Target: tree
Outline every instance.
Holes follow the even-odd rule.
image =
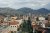
[[[25,32],[29,33],[33,33],[33,29],[31,25],[31,20],[29,16],[28,20],[23,20],[25,21],[21,24],[20,28],[22,31],[22,32],[26,33]]]
[[[27,23],[28,21],[27,25],[28,23],[28,31],[29,33],[33,33],[33,29],[31,25],[32,21],[31,23],[31,20],[29,16]]]
[[[37,16],[36,21],[39,21],[38,17]]]

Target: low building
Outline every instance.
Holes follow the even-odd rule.
[[[9,31],[13,32],[17,32],[17,30],[19,22],[13,21],[15,22],[10,22]]]
[[[40,16],[39,19],[41,21],[45,20],[45,17]]]
[[[17,29],[19,28],[21,23],[22,23],[22,19],[18,20],[15,20],[10,22],[9,31],[15,33],[17,33]]]

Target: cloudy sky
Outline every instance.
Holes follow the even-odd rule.
[[[8,7],[18,9],[18,8],[27,7],[35,9],[38,9],[43,7],[49,3],[50,3],[50,0],[0,0],[0,7]]]

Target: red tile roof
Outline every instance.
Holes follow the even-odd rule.
[[[13,21],[15,22],[10,22],[10,25],[16,25],[20,23],[17,21]]]

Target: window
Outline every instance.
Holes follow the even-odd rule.
[[[11,25],[11,27],[12,27],[12,26]]]
[[[15,26],[10,26],[13,27],[17,27]]]
[[[13,27],[14,27],[14,26],[13,25]]]
[[[15,25],[15,27],[16,27],[16,26]]]
[[[13,31],[10,32],[13,33]]]

